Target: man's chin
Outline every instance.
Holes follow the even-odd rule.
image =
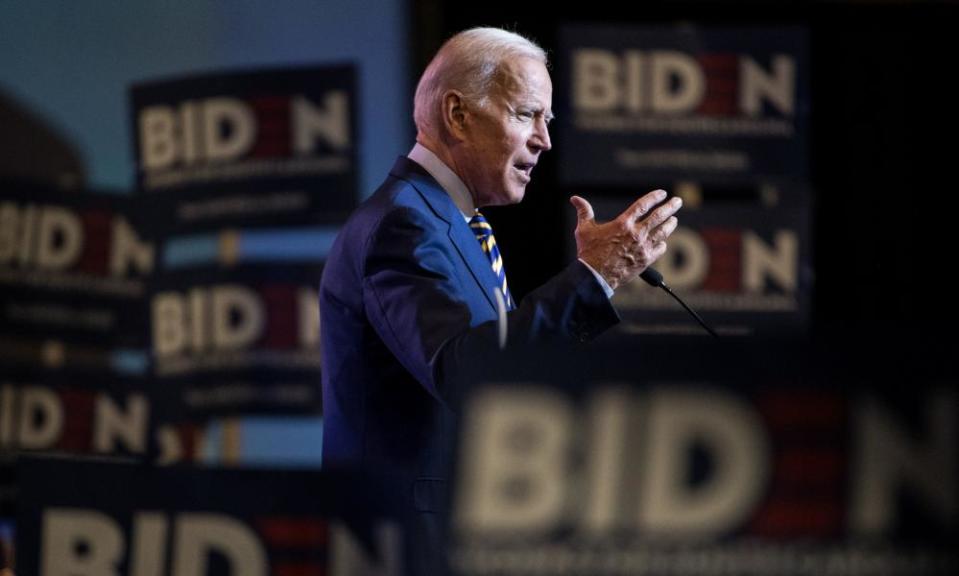
[[[504,190],[491,198],[486,202],[477,207],[488,206],[503,206],[517,204],[523,200],[525,195],[525,187],[521,187]]]
[[[525,185],[511,189],[507,192],[508,196],[508,204],[518,204],[524,199],[525,195]]]

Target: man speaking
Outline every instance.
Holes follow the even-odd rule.
[[[667,193],[657,190],[640,198],[613,222],[596,223],[590,203],[574,195],[570,200],[579,215],[575,235],[579,260],[517,303],[513,301],[492,230],[477,209],[487,206],[520,203],[541,154],[552,148],[547,126],[552,118],[552,86],[543,49],[517,34],[494,28],[476,28],[455,35],[442,46],[421,77],[415,95],[416,144],[406,157],[399,157],[384,184],[348,219],[330,251],[320,287],[321,338],[323,366],[323,464],[351,463],[383,468],[400,475],[409,502],[417,512],[434,513],[442,506],[455,415],[451,408],[459,391],[453,373],[459,361],[485,342],[495,341],[500,317],[504,315],[510,338],[587,341],[619,320],[609,301],[614,289],[637,276],[666,251],[666,241],[677,225],[678,197],[662,204]]]

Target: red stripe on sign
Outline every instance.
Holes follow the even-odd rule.
[[[257,129],[256,142],[252,151],[252,156],[258,158],[276,158],[289,157],[291,153],[290,105],[289,96],[264,96],[251,99],[250,104],[254,111],[257,123]]]
[[[314,519],[306,519],[286,517],[261,518],[257,523],[258,531],[269,545],[276,548],[325,548],[328,541],[328,525],[326,521]]]
[[[93,392],[77,390],[69,390],[60,392],[59,396],[65,415],[62,434],[57,447],[64,452],[85,454],[93,451],[92,439],[93,435],[95,394]]]
[[[720,116],[735,116],[738,111],[738,88],[739,84],[738,63],[738,57],[734,54],[706,54],[698,56],[698,60],[705,77],[706,84],[705,95],[697,111],[701,115]]]
[[[841,483],[844,470],[843,457],[834,447],[812,448],[800,448],[796,447],[781,454],[774,465],[777,474],[782,478],[801,479],[803,484],[818,484],[837,485]]]
[[[737,229],[713,228],[704,228],[700,233],[708,247],[710,264],[707,277],[703,283],[702,290],[714,292],[738,292],[741,282],[741,231]]]
[[[76,268],[88,273],[102,276],[108,274],[108,267],[111,243],[111,215],[104,211],[93,210],[81,212],[80,216],[84,234],[82,251]]]
[[[749,526],[755,535],[780,537],[833,537],[841,534],[847,454],[843,439],[846,414],[845,400],[838,394],[830,391],[786,388],[760,393],[756,399],[756,406],[765,422],[773,449],[772,467],[766,498]]]
[[[298,331],[297,332],[298,321],[296,317],[297,311],[297,287],[292,285],[284,284],[265,285],[261,291],[266,304],[267,314],[267,323],[263,344],[265,348],[277,350],[290,350],[296,348]]]

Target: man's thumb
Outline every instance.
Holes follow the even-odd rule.
[[[592,206],[584,198],[577,196],[570,197],[570,202],[575,208],[577,212],[577,218],[579,222],[587,221],[588,222],[594,220],[594,212]]]

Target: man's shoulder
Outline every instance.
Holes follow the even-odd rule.
[[[394,228],[405,229],[412,227],[427,232],[447,230],[447,225],[424,195],[423,184],[411,181],[391,173],[375,192],[356,208],[341,228],[334,252],[346,249],[351,252],[361,247],[369,246],[370,241],[388,232]],[[366,253],[364,249],[354,255]]]
[[[384,220],[388,221],[410,215],[414,217],[418,215],[432,212],[422,194],[412,182],[390,175],[372,195],[359,205],[347,221],[346,227],[359,227],[368,230],[378,227]]]
[[[448,195],[430,175],[419,165],[405,158],[401,158],[380,186],[353,213],[347,221],[345,228],[360,228],[367,231],[377,228],[384,222],[401,221],[405,219],[413,220],[429,226],[448,223],[453,212],[458,214],[458,210]]]

